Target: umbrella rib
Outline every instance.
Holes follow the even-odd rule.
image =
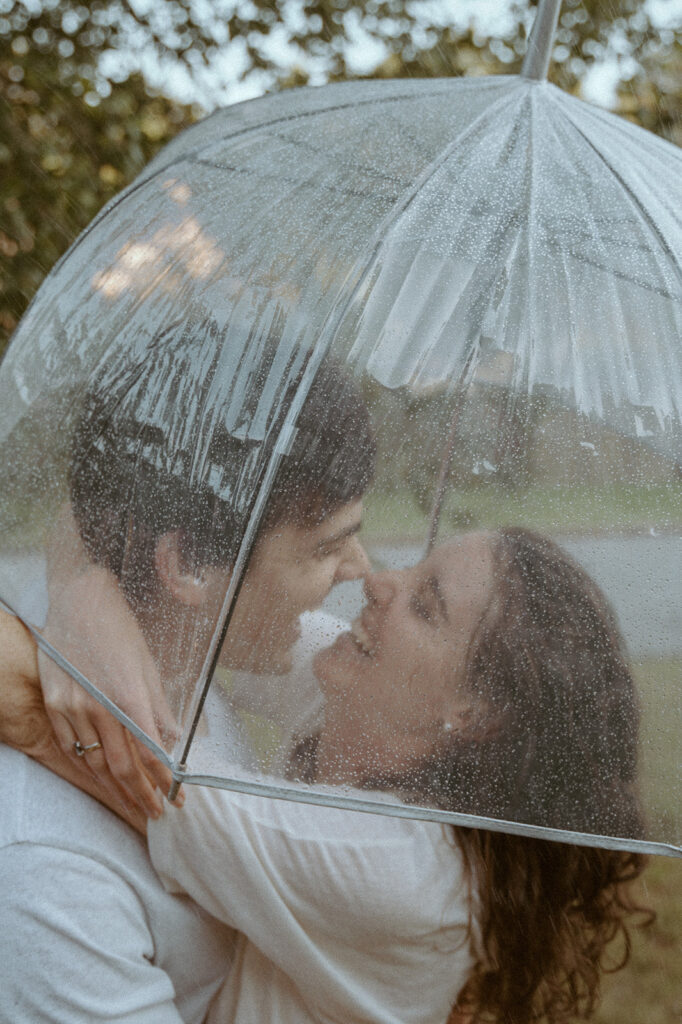
[[[417,98],[414,94],[403,93],[387,97],[372,96],[371,98],[334,104],[322,110],[318,109],[286,115],[281,115],[267,122],[249,125],[221,137],[221,143],[280,123],[317,116],[333,111],[352,109],[373,104],[382,105]],[[108,203],[78,237],[57,262],[53,270],[57,269],[70,253],[78,248],[103,219],[111,213],[125,200],[153,180],[164,174],[181,162],[188,161],[204,147],[203,146],[174,158],[145,177],[137,180]],[[420,93],[419,98],[436,96],[448,92],[451,87],[452,80],[447,78],[445,86]],[[459,78],[457,82],[471,82],[472,86],[481,87],[480,80]],[[224,110],[220,110],[198,123],[203,125],[213,117],[224,114]],[[517,78],[518,76],[501,76],[492,76],[496,83],[503,79]],[[344,83],[351,86],[357,83]]]
[[[463,407],[461,402],[455,406],[451,420],[448,435],[441,460],[433,503],[430,513],[426,547],[426,555],[430,554],[434,546],[439,526],[446,489],[456,442],[458,429]]]
[[[310,141],[289,136],[283,133],[275,132],[270,137],[275,138],[287,144],[293,145],[307,153],[313,154],[317,156],[321,155],[328,156],[329,151],[328,148],[313,145]],[[353,165],[354,169],[370,173],[385,181],[393,183],[400,183],[404,179],[394,174],[388,174],[380,168],[374,165],[364,162],[358,162]]]
[[[341,287],[320,334],[320,351],[324,352],[362,286],[375,261],[377,253],[389,230],[394,226],[410,204],[423,184],[430,179],[464,137],[471,132],[490,111],[489,106],[435,158],[419,176],[402,200],[396,201],[396,208],[384,218],[374,233],[374,241],[368,245],[365,260],[358,260]],[[235,602],[233,594],[224,613],[219,631],[220,641],[215,650],[209,653],[210,664],[201,696],[185,742],[180,764],[181,771],[186,771],[186,765],[201,711],[214,675],[220,648],[224,639]],[[246,560],[248,560],[256,536],[252,535],[247,542]],[[510,102],[512,97],[506,93],[494,106]],[[173,798],[180,784],[176,779],[169,798]],[[262,484],[257,490],[253,508],[258,505]],[[265,471],[266,477],[268,473],[269,466]]]
[[[447,94],[451,90],[453,81],[469,85],[479,91],[482,87],[481,79],[473,77],[469,79],[459,76],[458,78],[438,79],[432,81],[441,83],[440,87],[422,90],[418,93],[408,92],[387,96],[374,95],[366,99],[331,104],[327,107],[301,111],[293,114],[280,115],[269,120],[243,126],[239,129],[224,135],[212,145],[235,139],[254,131],[260,131],[276,125],[349,109],[353,110],[364,106],[393,104],[408,99],[415,100]],[[505,79],[516,80],[519,76],[497,75],[491,77],[485,84],[490,87]],[[178,158],[153,173],[145,180],[149,180],[157,174],[162,173],[176,162]],[[203,125],[214,117],[225,113],[224,109],[218,111],[198,123]],[[356,86],[359,82],[347,82],[346,86]],[[197,147],[193,152],[199,152]]]
[[[375,261],[377,254],[385,244],[389,234],[394,228],[425,184],[432,178],[458,145],[477,127],[480,121],[490,114],[491,109],[511,102],[512,95],[507,93],[482,112],[445,147],[426,167],[412,184],[396,201],[393,207],[381,221],[375,230],[372,241],[368,243],[363,269],[359,271],[356,285],[353,289],[353,294],[357,293]],[[356,265],[363,265],[357,260]]]
[[[604,156],[571,116],[568,120],[576,131],[618,182],[630,199],[644,221],[661,244],[672,265],[675,269],[677,276],[682,286],[682,268],[675,253],[667,239],[655,221],[638,199],[636,194],[620,173],[609,164]],[[673,299],[679,298],[671,294],[663,288],[653,288],[647,285],[641,285],[649,290]],[[633,279],[621,273],[621,276],[628,280]],[[587,260],[585,262],[598,266],[600,265]]]
[[[315,181],[303,181],[273,173],[270,177],[278,182],[299,186],[304,186],[347,197],[360,198],[375,197],[377,193],[370,189],[345,189],[339,186],[329,185],[323,185],[321,190],[319,183]],[[238,175],[253,176],[253,168],[220,163],[216,163],[205,157],[197,157],[187,161],[195,166],[205,166],[215,169],[228,171]],[[410,184],[404,179],[386,177],[385,179],[399,186],[400,190],[393,196],[394,200]]]
[[[682,858],[682,846],[673,842],[649,840],[578,831],[449,810],[413,803],[390,803],[379,800],[363,799],[333,792],[298,788],[293,782],[286,786],[268,782],[256,781],[243,777],[229,777],[195,773],[186,773],[177,781],[195,785],[211,786],[229,791],[251,794],[300,803],[335,807],[360,812],[414,820],[435,821],[561,842],[569,842],[576,845],[671,856]]]

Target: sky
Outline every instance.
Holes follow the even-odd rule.
[[[183,102],[197,102],[206,109],[257,97],[275,85],[275,74],[254,70],[240,81],[248,66],[244,40],[238,39],[222,43],[209,69],[197,64],[192,74],[185,65],[162,66],[153,52],[143,49],[126,54],[106,54],[102,67],[104,75],[116,77],[124,71],[140,68],[151,85]],[[513,12],[514,0],[415,0],[411,9],[422,24],[424,37],[430,25],[449,26],[463,32],[470,28],[482,37],[503,37],[513,30],[515,23]],[[616,92],[619,82],[631,76],[638,68],[630,53],[625,32],[614,31],[607,50],[585,74],[582,84],[583,97],[589,101],[608,108],[616,105]],[[324,60],[304,54],[291,43],[286,27],[280,26],[267,40],[267,54],[284,73],[297,66],[308,72],[311,86],[326,82],[327,68]],[[346,25],[351,39],[344,53],[348,66],[356,75],[371,72],[388,54],[387,49],[365,32],[351,5]],[[682,28],[682,0],[644,0],[642,6],[654,26],[662,30]],[[288,25],[293,29],[300,18],[300,0],[288,0],[284,9]],[[133,7],[142,12],[154,7],[153,0],[132,0]],[[197,0],[197,8],[215,9],[216,0]],[[249,0],[222,0],[223,6],[235,6]],[[420,49],[426,40],[416,37],[416,44]]]

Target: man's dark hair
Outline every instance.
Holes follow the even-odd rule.
[[[248,518],[251,504],[243,501],[245,467],[264,463],[256,441],[236,437],[220,422],[214,425],[205,450],[206,466],[220,468],[222,484],[216,488],[214,481],[196,482],[196,467],[192,452],[171,450],[167,431],[137,416],[135,389],[102,374],[90,391],[75,429],[70,470],[70,494],[74,515],[87,552],[94,562],[105,566],[117,576],[130,600],[145,600],[155,588],[154,553],[158,539],[168,531],[177,531],[188,570],[207,564],[229,566],[235,558]],[[281,522],[311,523],[362,496],[374,473],[376,446],[369,413],[356,381],[332,360],[321,363],[299,415],[291,450],[284,456],[267,503],[262,529],[271,529]],[[288,386],[282,408],[290,402],[300,381],[295,380]],[[203,381],[200,389],[206,394],[209,381]],[[153,369],[142,371],[153,378]]]

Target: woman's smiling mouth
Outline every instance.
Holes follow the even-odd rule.
[[[350,628],[350,635],[355,644],[365,656],[370,656],[374,653],[375,645],[362,620],[362,616],[353,621]]]

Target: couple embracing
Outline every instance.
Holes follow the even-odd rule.
[[[643,867],[636,855],[187,786],[184,807],[162,810],[153,783],[168,784],[165,770],[98,706],[46,663],[41,676],[50,718],[42,710],[34,648],[19,624],[5,618],[0,737],[42,761],[42,765],[5,745],[0,752],[7,785],[0,858],[4,888],[0,1016],[15,1021],[266,1022],[335,1021],[419,1022],[474,1021],[485,1012],[522,1023],[543,1010],[553,1022],[588,1008],[595,998],[601,954],[632,908],[624,887]],[[301,623],[336,638],[313,655],[314,686],[304,714],[288,723],[286,773],[303,783],[343,785],[349,791],[386,790],[407,801],[503,819],[636,836],[641,830],[635,792],[637,710],[634,689],[613,615],[592,580],[549,540],[520,529],[468,534],[441,546],[409,570],[372,574],[358,538],[362,497],[373,475],[375,448],[369,416],[356,386],[331,364],[319,372],[299,419],[296,439],[275,484],[221,654],[224,669],[297,679],[308,671],[293,658]],[[58,529],[62,559],[80,567],[70,576],[55,566],[49,627],[66,648],[97,614],[101,649],[131,665],[123,707],[146,707],[141,679],[197,670],[186,657],[199,621],[214,623],[235,557],[235,525],[221,500],[149,465],[142,473],[130,445],[143,428],[133,413],[113,423],[95,389],[75,435],[68,506]],[[334,583],[363,576],[367,605],[349,630],[320,618],[316,610]],[[245,457],[226,438],[222,459]]]

